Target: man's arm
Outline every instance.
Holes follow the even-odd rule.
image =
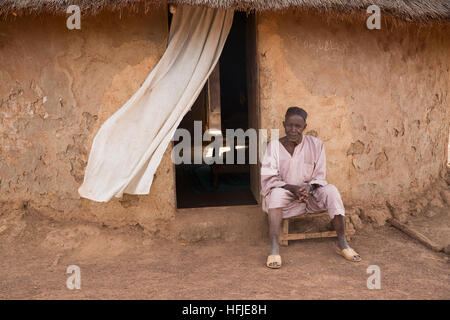
[[[313,190],[318,187],[327,185],[328,184],[326,180],[326,160],[325,151],[323,143],[320,143],[319,155],[318,155],[314,168],[312,175],[312,179],[310,180],[308,184],[312,186],[316,185]]]
[[[321,141],[320,144],[317,149],[318,149],[318,154],[317,158],[312,175],[312,179],[304,186],[301,188],[300,192],[307,194],[308,196],[312,194],[316,189],[320,187],[328,184],[326,180],[326,158],[325,153],[324,146]]]
[[[284,187],[286,184],[282,179],[279,173],[278,164],[278,155],[272,142],[270,142],[267,146],[263,159],[261,166],[261,195],[265,197],[269,193],[271,189],[279,187]]]

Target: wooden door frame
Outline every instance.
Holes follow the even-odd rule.
[[[257,148],[257,164],[251,165],[250,172],[250,187],[257,203],[261,204],[260,189],[260,172],[261,166],[259,156],[259,130],[261,125],[260,106],[260,92],[259,69],[258,40],[258,27],[257,29],[258,15],[256,11],[252,14],[247,16],[246,31],[246,49],[247,81],[248,116],[249,122],[249,128],[254,128],[258,131]]]

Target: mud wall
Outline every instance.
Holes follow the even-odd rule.
[[[79,197],[77,190],[82,181],[92,140],[103,121],[122,106],[140,86],[164,52],[168,36],[167,10],[154,8],[151,12],[135,14],[103,13],[97,16],[81,16],[81,30],[67,30],[65,17],[43,15],[36,17],[19,17],[0,22],[0,206],[19,208],[24,206],[55,218],[84,220],[104,223],[108,225],[139,224],[150,230],[154,230],[157,223],[173,218],[175,202],[173,169],[167,154],[157,172],[150,196],[126,196],[121,199],[114,198],[110,203],[96,203]]]
[[[309,112],[307,132],[318,137],[324,142],[327,155],[328,181],[338,187],[347,206],[376,207],[385,205],[387,200],[392,206],[403,206],[405,202],[425,191],[446,173],[447,151],[449,130],[450,52],[449,26],[419,27],[412,24],[395,26],[385,20],[380,30],[368,30],[362,18],[347,20],[320,15],[290,12],[286,13],[262,13],[258,20],[258,53],[260,77],[261,128],[282,128],[282,122],[287,106],[302,106]]]
[[[153,233],[170,237],[179,232],[182,239],[224,237],[225,230],[241,234],[266,229],[265,216],[257,212],[236,213],[233,222],[222,228],[217,215],[224,216],[221,210],[184,214],[175,211],[174,173],[168,149],[158,170],[149,196],[124,195],[121,199],[114,198],[108,203],[97,203],[79,197],[77,190],[82,181],[92,140],[102,123],[132,96],[163,54],[167,41],[167,12],[163,9],[154,9],[147,13],[124,15],[105,13],[92,17],[82,17],[82,30],[70,31],[65,26],[66,18],[42,15],[37,18],[19,17],[0,22],[0,211],[25,208],[54,218],[102,223],[109,226],[138,225]],[[436,181],[446,162],[449,126],[448,94],[449,88],[450,42],[447,29],[406,27],[369,32],[363,22],[336,20],[329,17],[291,13],[264,13],[258,16],[258,59],[260,82],[261,128],[279,128],[286,108],[292,105],[303,105],[309,113],[307,131],[323,140],[327,150],[328,180],[339,188],[348,207],[383,206],[380,222],[386,217],[386,200],[396,206],[424,191]],[[243,217],[249,221],[239,230]]]

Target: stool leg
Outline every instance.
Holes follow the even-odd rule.
[[[289,219],[283,219],[282,224],[282,228],[281,235],[283,238],[289,234]],[[288,246],[288,240],[279,240],[279,244],[283,246]]]

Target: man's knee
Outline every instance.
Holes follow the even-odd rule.
[[[341,196],[338,190],[334,185],[330,184],[324,186],[323,193],[326,200],[327,209],[331,219],[333,219],[336,215],[340,215],[345,216],[345,209],[342,201]]]
[[[322,187],[323,188],[322,192],[326,194],[327,196],[336,197],[340,197],[340,194],[338,190],[334,185],[330,184],[327,185]]]
[[[287,190],[283,188],[275,188],[271,190],[270,199],[271,201],[276,202],[280,201],[281,200],[288,199],[291,197],[291,193]]]
[[[282,208],[287,206],[292,200],[292,194],[287,190],[283,188],[275,188],[271,190],[269,201],[269,208]]]

